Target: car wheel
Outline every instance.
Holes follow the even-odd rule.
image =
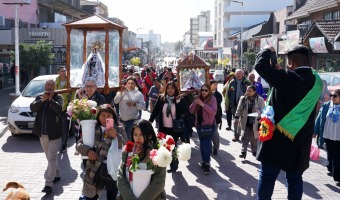
[[[12,131],[11,134],[13,137],[17,137],[18,135],[19,134],[14,134]]]

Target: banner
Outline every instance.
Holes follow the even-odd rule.
[[[325,38],[323,37],[318,37],[314,38],[309,38],[309,40],[310,46],[313,52],[316,53],[328,53],[325,43]]]

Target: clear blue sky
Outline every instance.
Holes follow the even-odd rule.
[[[161,34],[162,42],[176,42],[183,39],[183,35],[190,29],[190,18],[195,17],[202,11],[211,10],[211,25],[213,25],[213,8],[215,0],[143,0],[99,0],[108,6],[109,13],[109,17],[117,17],[124,21],[125,25],[132,31],[136,33],[138,28],[145,27],[145,28],[138,30],[138,33],[146,33],[150,30],[153,30],[157,34]]]

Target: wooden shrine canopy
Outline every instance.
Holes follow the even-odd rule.
[[[84,65],[87,61],[87,54],[93,50],[96,52],[100,50],[104,57],[102,61],[103,75],[106,84],[97,88],[107,94],[112,90],[117,89],[120,85],[120,81],[122,78],[122,54],[123,50],[122,45],[122,36],[123,32],[127,27],[117,24],[96,14],[86,18],[64,24],[67,32],[67,47],[66,58],[67,80],[67,90],[61,91],[62,92],[70,91],[79,88],[79,86],[71,85],[71,79],[75,71],[79,71],[83,69],[79,65]],[[109,84],[111,77],[110,72],[116,72],[115,82],[110,85]],[[89,48],[92,47],[92,50]]]

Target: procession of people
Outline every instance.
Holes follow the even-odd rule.
[[[287,51],[288,65],[287,70],[280,66],[271,64],[272,55],[276,53],[274,48],[269,46],[261,51],[257,56],[255,68],[259,75],[269,83],[270,91],[265,95],[261,84],[254,80],[255,75],[251,72],[246,78],[244,69],[235,69],[228,74],[222,91],[217,90],[218,81],[209,80],[192,93],[182,94],[176,83],[177,79],[172,73],[172,69],[164,67],[164,73],[146,65],[144,74],[132,71],[124,76],[119,90],[107,100],[97,91],[98,79],[89,74],[84,79],[85,86],[76,92],[62,95],[55,94],[54,90],[63,88],[66,83],[65,67],[58,68],[59,76],[57,80],[48,80],[45,84],[45,93],[38,96],[31,106],[32,111],[38,112],[34,126],[34,133],[39,137],[49,164],[44,175],[46,182],[42,191],[48,194],[52,192],[54,183],[61,179],[56,158],[56,153],[67,153],[67,122],[77,127],[77,139],[76,152],[83,158],[84,184],[80,200],[98,199],[102,191],[106,190],[107,199],[167,199],[164,187],[166,180],[166,173],[177,173],[179,161],[183,156],[188,159],[189,150],[184,148],[186,143],[190,146],[190,138],[195,131],[198,135],[201,160],[200,167],[205,175],[211,174],[210,163],[211,156],[219,156],[219,135],[225,131],[221,129],[223,107],[227,121],[227,130],[235,133],[232,142],[240,142],[240,158],[247,159],[248,151],[261,163],[257,195],[259,200],[271,199],[276,179],[281,170],[286,173],[288,194],[287,199],[302,199],[303,185],[302,175],[309,166],[310,152],[313,136],[325,139],[328,163],[326,172],[336,180],[336,185],[340,187],[340,166],[339,151],[340,132],[339,119],[340,114],[339,103],[340,93],[338,89],[331,93],[330,100],[322,104],[318,115],[316,110],[324,83],[309,65],[309,50],[307,46],[299,45]],[[89,146],[85,140],[86,129],[78,124],[80,120],[76,109],[82,106],[89,108],[89,114],[96,123],[92,133],[95,137],[93,145]],[[151,170],[150,179],[145,188],[137,194],[132,182],[139,179],[135,172],[144,168]],[[150,119],[142,119],[142,112],[150,112]],[[162,153],[171,156],[160,161]],[[51,129],[52,124],[57,125],[57,129]],[[167,150],[163,153],[163,146]]]

